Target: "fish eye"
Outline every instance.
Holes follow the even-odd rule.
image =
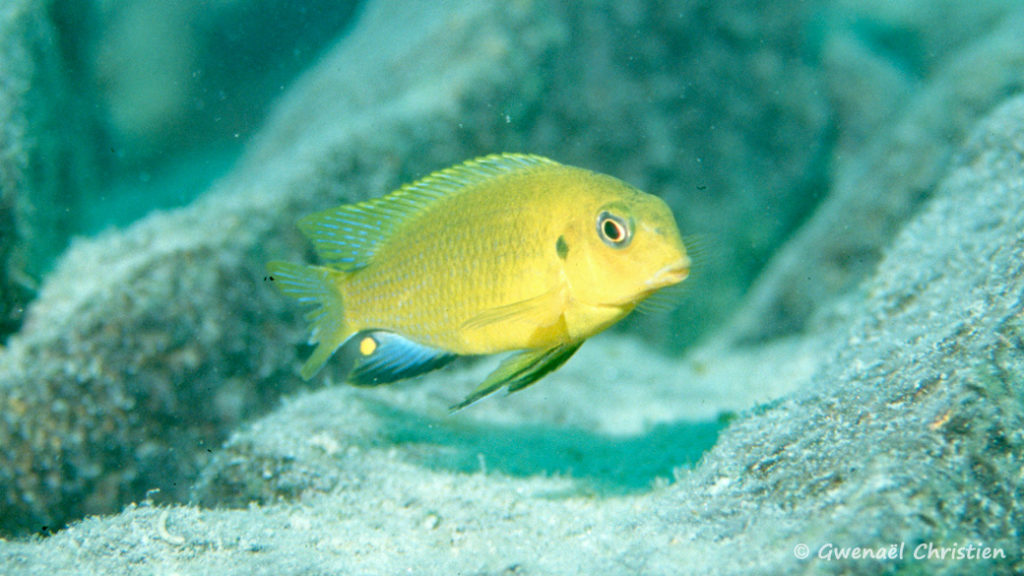
[[[609,212],[603,211],[598,215],[597,224],[597,231],[603,242],[609,246],[615,248],[623,248],[628,245],[631,239],[630,227],[624,219]]]

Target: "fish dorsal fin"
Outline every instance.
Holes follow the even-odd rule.
[[[371,261],[377,248],[390,237],[398,226],[426,210],[439,199],[463,192],[496,177],[544,165],[558,165],[554,161],[539,156],[515,154],[500,154],[478,158],[453,167],[435,172],[420,180],[404,186],[385,196],[316,213],[301,219],[298,224],[303,233],[310,239],[321,259],[341,269],[352,270],[364,267]]]

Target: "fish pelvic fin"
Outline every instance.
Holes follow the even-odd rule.
[[[267,264],[268,278],[283,295],[295,299],[302,305],[314,307],[304,315],[310,327],[309,343],[317,346],[314,351],[304,364],[300,372],[303,380],[309,380],[322,368],[334,353],[355,332],[346,323],[344,317],[343,295],[340,289],[344,272],[325,267],[304,265],[278,261],[274,261]]]
[[[462,401],[450,407],[452,411],[460,410],[506,385],[509,393],[518,391],[534,383],[546,375],[562,366],[580,347],[584,341],[577,341],[545,349],[522,351],[507,358],[470,394]]]

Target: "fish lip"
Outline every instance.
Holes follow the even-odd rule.
[[[687,257],[660,269],[649,279],[645,282],[645,286],[653,291],[663,287],[680,283],[688,277],[690,268],[690,261]]]

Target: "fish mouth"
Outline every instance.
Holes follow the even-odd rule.
[[[604,303],[597,306],[605,308],[611,308],[631,310],[641,301],[649,297],[660,289],[680,283],[688,277],[690,269],[690,259],[684,255],[681,259],[658,270],[646,281],[640,286],[636,293],[621,301]]]
[[[651,291],[657,290],[664,287],[680,283],[688,277],[690,269],[690,258],[684,257],[678,261],[668,265],[660,269],[649,279],[645,283],[645,287]]]

